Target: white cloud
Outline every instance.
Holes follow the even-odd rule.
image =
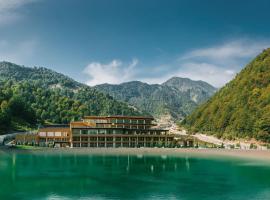
[[[23,41],[19,42],[12,42],[5,40],[0,40],[0,61],[4,61],[3,60],[20,64],[21,63],[25,63],[30,59],[33,57],[37,47],[38,41],[35,39],[30,39],[28,40]]]
[[[270,47],[270,41],[259,41],[244,39],[240,40],[235,40],[224,44],[211,47],[197,49],[189,52],[180,57],[178,61],[180,66],[177,75],[180,76],[184,76],[188,77],[192,79],[205,81],[217,87],[221,87],[222,86],[229,81],[234,78],[235,74],[241,70],[246,64],[264,49]]]
[[[10,23],[22,18],[23,16],[19,10],[19,8],[20,8],[25,5],[28,4],[39,1],[40,0],[0,0],[0,25],[10,24]]]
[[[234,75],[235,73],[235,71],[233,70],[226,70],[225,73],[229,75]]]
[[[121,61],[116,59],[111,61],[111,62],[107,64],[103,64],[99,62],[93,62],[88,65],[84,70],[83,72],[89,76],[90,78],[86,83],[91,86],[104,83],[117,84],[128,81],[132,80],[134,77],[135,72],[134,70],[138,63],[138,59],[133,59],[131,63],[127,64],[125,64]]]
[[[235,40],[219,45],[210,46],[210,47],[196,49],[185,53],[177,59],[173,60],[168,63],[164,63],[157,66],[150,67],[146,67],[143,65],[137,66],[138,61],[133,61],[133,64],[126,65],[119,61],[115,60],[108,64],[102,64],[98,62],[89,64],[85,70],[85,71],[91,78],[86,84],[93,85],[104,83],[111,83],[115,84],[135,80],[146,82],[151,84],[162,83],[170,78],[174,76],[189,78],[193,80],[201,80],[209,83],[216,87],[221,87],[234,78],[237,73],[252,59],[264,49],[270,47],[270,41],[241,39],[239,40]]]
[[[205,63],[189,62],[185,62],[187,63],[181,63],[181,66],[177,67],[174,67],[174,70],[169,73],[163,75],[159,77],[151,77],[142,79],[143,82],[146,82],[152,84],[156,84],[156,83],[160,84],[175,76],[185,78],[189,78],[192,80],[202,80],[209,83],[214,86],[219,87],[223,85],[227,82],[231,80],[235,75],[235,72],[232,70],[226,70],[219,66],[213,64]]]
[[[222,45],[207,48],[197,49],[190,52],[189,52],[180,58],[182,59],[201,58],[207,58],[213,60],[217,60],[222,59],[222,61],[225,59],[231,59],[244,58],[251,57],[257,54],[265,48],[269,47],[270,43],[270,42],[262,41],[253,41],[245,39],[242,40],[238,40],[229,42]]]
[[[235,72],[232,70],[225,70],[223,67],[209,63],[201,63],[191,62],[189,63],[184,63],[181,68],[181,69],[176,72],[177,76],[189,78],[193,80],[202,80],[207,82],[217,87],[219,87],[223,85],[229,81],[235,76]]]

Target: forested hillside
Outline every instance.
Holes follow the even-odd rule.
[[[104,84],[95,86],[96,89],[112,96],[116,99],[126,102],[136,107],[157,117],[168,114],[172,116],[172,118],[176,120],[180,120],[196,108],[201,103],[206,101],[209,97],[213,95],[216,90],[214,87],[202,81],[194,81],[187,78],[174,77],[162,84],[149,84],[138,81],[134,81],[120,84],[118,85]]]
[[[6,62],[0,62],[0,103],[1,107],[0,114],[0,132],[2,133],[14,129],[23,129],[29,127],[33,127],[38,124],[51,123],[67,123],[72,120],[76,120],[85,115],[119,115],[123,114],[130,115],[140,115],[141,113],[125,103],[116,101],[110,96],[102,93],[83,84],[77,82],[68,77],[45,68],[29,68],[20,66]]]
[[[202,132],[216,135],[216,136],[230,139],[235,138],[254,138],[258,140],[270,142],[270,49],[265,50],[259,55],[249,64],[230,82],[220,90],[208,101],[197,109],[183,121],[183,125],[188,128],[192,132]]]

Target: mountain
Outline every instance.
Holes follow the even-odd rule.
[[[190,99],[196,103],[196,104],[200,104],[204,102],[209,99],[209,97],[213,95],[216,91],[217,89],[215,88],[211,85],[203,81],[194,81],[190,79],[186,78],[173,77],[161,85],[172,87],[170,88],[172,88],[184,94],[188,94],[189,99]]]
[[[221,137],[230,139],[237,138],[254,138],[261,141],[270,142],[270,49],[265,50],[252,61],[230,82],[221,89],[209,100],[197,109],[183,121],[183,125],[192,132],[202,132],[215,135]]]
[[[213,95],[216,90],[214,87],[202,81],[195,81],[185,78],[173,77],[167,81],[162,84],[149,84],[138,81],[127,82],[117,85],[107,84],[103,84],[95,86],[94,88],[102,92],[110,95],[116,99],[127,103],[143,111],[151,114],[156,117],[160,117],[162,115],[170,115],[173,119],[178,120],[184,117],[192,111],[200,104],[205,101],[211,96]]]
[[[125,103],[114,100],[111,96],[102,93],[86,85],[79,83],[64,75],[45,68],[39,67],[30,68],[7,62],[0,62],[0,103],[1,107],[0,112],[0,132],[7,131],[11,129],[20,129],[35,126],[38,122],[39,124],[48,123],[67,123],[72,120],[76,120],[85,115],[119,115],[123,114],[128,115],[142,115],[139,111]]]

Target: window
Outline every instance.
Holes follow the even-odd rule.
[[[46,132],[39,132],[39,136],[44,137],[46,137]]]
[[[106,134],[106,129],[102,129],[98,130],[98,133],[101,134]]]
[[[84,120],[84,121],[92,123],[106,123],[109,121],[105,119],[88,119]]]
[[[45,138],[41,138],[40,137],[39,142],[46,142],[46,139]]]
[[[88,130],[83,130],[82,129],[81,134],[87,135],[85,134],[88,134]]]
[[[101,147],[105,147],[105,144],[103,143],[98,143],[98,146]]]
[[[144,124],[144,120],[138,120],[139,125],[140,124]]]
[[[145,120],[146,125],[147,124],[151,124],[151,120]]]
[[[130,120],[128,119],[124,119],[124,123],[127,124],[131,123],[130,122]]]
[[[90,147],[97,147],[97,144],[95,143],[90,143]]]
[[[117,119],[117,123],[123,123],[123,120],[121,119]]]
[[[61,137],[62,133],[61,135],[61,132],[55,132],[55,136],[57,137]]]
[[[80,141],[80,137],[73,137],[73,141]]]
[[[67,137],[68,136],[68,132],[62,132],[62,136]]]
[[[47,132],[47,136],[50,137],[54,137],[54,132]]]
[[[131,123],[133,124],[137,124],[137,120],[132,120]]]
[[[104,124],[97,124],[96,127],[99,128],[104,128]]]
[[[88,147],[88,144],[86,143],[82,143],[82,147]]]
[[[114,131],[113,129],[113,134],[123,134],[123,130],[119,130],[115,129]]]
[[[72,131],[73,135],[79,135],[80,134],[80,130],[78,129],[73,129]]]
[[[107,145],[105,146],[109,147],[113,147],[113,143],[107,143]]]
[[[76,147],[80,147],[80,144],[78,143],[74,143],[73,146]]]
[[[98,132],[98,130],[94,129],[90,129],[89,131],[88,129],[88,134],[97,134]]]
[[[97,141],[97,137],[90,137],[90,141]]]

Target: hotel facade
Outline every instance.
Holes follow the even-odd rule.
[[[30,134],[21,134],[15,137],[15,144],[24,144],[55,147],[105,147],[127,147],[131,148],[140,147],[173,147],[175,139],[173,135],[168,134],[168,130],[154,128],[155,124],[153,122],[155,118],[148,117],[118,116],[86,116],[80,121],[71,122],[69,125],[63,126],[57,126],[41,128],[38,131],[36,135]]]

